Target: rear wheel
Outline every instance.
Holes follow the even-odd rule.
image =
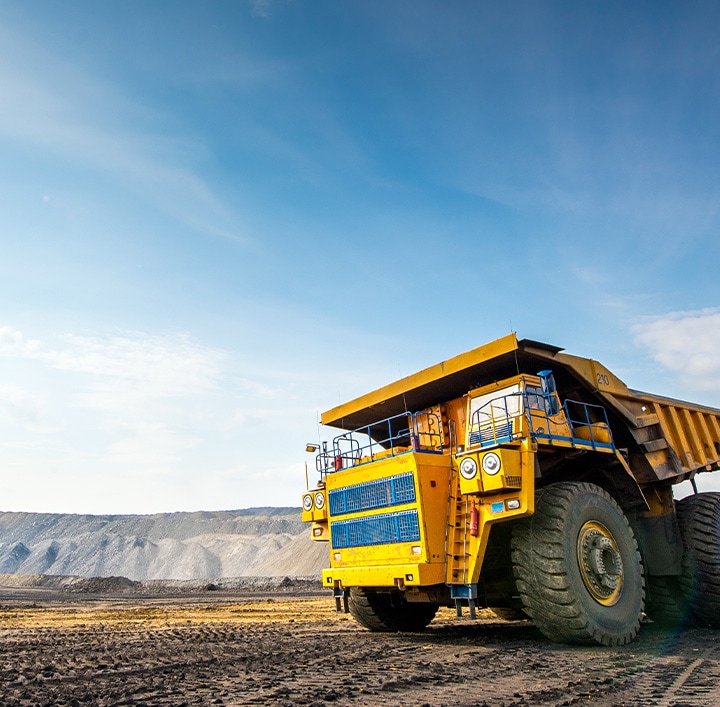
[[[675,576],[650,576],[648,580],[648,594],[646,604],[646,613],[654,622],[666,627],[676,627],[687,623],[689,611],[688,603],[681,587],[679,578]]]
[[[539,491],[534,515],[515,524],[512,542],[513,567],[517,585],[525,610],[542,632],[552,641],[583,644],[622,645],[633,640],[639,629],[644,603],[644,578],[638,547],[627,519],[618,505],[604,490],[590,483],[562,482]]]
[[[399,632],[415,632],[423,630],[433,619],[439,608],[437,604],[425,603],[407,602],[404,595],[400,591],[381,592],[359,588],[351,588],[349,594],[349,600],[348,604],[350,612],[358,623],[372,631]]]
[[[681,578],[680,582],[691,609],[693,616],[698,623],[720,628],[720,493],[701,493],[683,499],[675,505],[684,548]]]

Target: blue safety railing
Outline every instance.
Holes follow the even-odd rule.
[[[523,409],[529,406],[523,404],[524,393],[517,392],[492,399],[472,413],[468,435],[468,443],[469,447],[494,445],[509,441],[520,436],[518,431],[514,432],[514,420],[523,414]]]
[[[562,442],[578,447],[605,450],[613,450],[614,446],[605,408],[601,406],[567,399],[561,409],[556,396],[541,392],[539,388],[527,389],[494,398],[472,413],[467,437],[468,448],[493,446],[518,440],[523,435],[529,435],[535,440],[547,443]],[[403,413],[336,436],[330,444],[324,443],[322,450],[316,457],[316,469],[323,475],[375,461],[379,459],[411,452],[442,453],[444,449],[457,447],[457,439],[444,439],[438,414],[422,411],[417,413]],[[559,433],[558,428],[567,430],[567,434]]]
[[[523,433],[520,418],[525,418],[529,434],[535,439],[550,443],[562,441],[578,447],[607,450],[615,449],[606,411],[603,406],[570,400],[565,401],[561,411],[558,407],[557,399],[532,388],[491,399],[472,414],[468,434],[468,446],[481,448],[506,443],[520,438]],[[558,434],[557,427],[562,427],[566,421],[568,434]]]
[[[325,446],[316,458],[316,468],[322,475],[343,469],[374,461],[380,458],[415,451],[435,453],[442,453],[444,443],[440,419],[437,414],[422,411],[415,413],[403,413],[339,435],[333,439],[331,447]]]

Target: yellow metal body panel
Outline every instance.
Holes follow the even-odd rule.
[[[625,397],[617,396],[616,401],[620,403],[632,418],[631,431],[658,479],[670,479],[681,480],[692,477],[696,473],[720,468],[720,410],[637,391],[629,391]]]
[[[324,487],[318,487],[314,489],[306,491],[303,495],[302,512],[302,521],[318,523],[327,522],[328,515],[327,502],[327,495]],[[310,496],[310,507],[306,508],[305,499]]]
[[[489,359],[510,353],[516,349],[518,344],[515,333],[432,366],[321,414],[321,424],[349,429],[360,427],[409,409],[414,410],[423,409],[434,403],[444,402],[457,396],[449,395],[444,398],[439,391],[432,402],[415,403],[416,396],[421,396],[422,401],[435,390],[442,391],[442,387],[450,377],[458,377]],[[468,384],[462,392],[463,395],[472,386]]]
[[[311,536],[314,541],[324,542],[328,542],[330,538],[329,534],[329,530],[327,522],[313,522],[312,527]]]
[[[628,389],[625,383],[616,376],[603,365],[595,360],[563,353],[558,353],[551,357],[551,360],[571,369],[574,373],[585,381],[589,388],[604,393],[619,395],[627,394]],[[546,354],[540,354],[547,358]]]
[[[322,585],[328,587],[338,586],[342,588],[355,587],[385,587],[410,586],[427,587],[445,583],[445,564],[421,564],[405,564],[355,567],[349,568],[330,568],[322,571]]]
[[[478,581],[491,528],[493,524],[527,516],[534,512],[534,485],[535,449],[528,439],[519,444],[496,447],[489,451],[479,452],[481,456],[491,451],[501,456],[503,466],[507,465],[511,476],[519,479],[519,488],[499,488],[501,473],[494,475],[498,480],[483,472],[481,464],[478,469],[478,476],[482,476],[482,481],[464,479],[459,473],[455,475],[454,503],[450,505],[446,584],[470,584]],[[471,533],[471,516],[474,507],[478,514],[478,528],[476,536]],[[488,494],[489,485],[494,485],[494,493]]]
[[[678,483],[700,472],[717,470],[720,466],[720,409],[630,389],[626,384],[600,363],[594,360],[562,353],[550,354],[546,351],[525,347],[525,351],[545,359],[551,369],[558,365],[568,369],[585,383],[588,389],[600,395],[598,400],[620,416],[631,435],[640,446],[639,452],[645,460],[636,457],[631,466],[635,477],[641,484],[651,484],[659,480]]]
[[[369,511],[365,510],[352,513],[345,513],[340,517],[342,521],[416,509],[418,513],[420,536],[418,541],[337,548],[330,546],[331,571],[334,577],[350,587],[345,578],[351,576],[355,578],[365,577],[360,586],[384,586],[385,582],[378,584],[378,577],[399,576],[396,566],[419,566],[423,563],[439,565],[440,573],[444,574],[444,552],[448,491],[451,468],[449,455],[414,453],[406,453],[394,457],[390,457],[327,476],[327,492],[392,477],[409,472],[413,473],[415,484],[415,501]],[[351,568],[355,570],[347,575],[342,572]]]
[[[474,460],[478,470],[475,476],[469,479],[459,474],[460,494],[496,495],[503,491],[511,491],[521,488],[522,478],[522,455],[519,445],[504,445],[480,451],[468,453],[458,457],[457,462],[458,466],[464,459],[469,458]],[[495,474],[490,474],[485,471],[483,461],[489,455],[493,455],[500,459],[499,469]]]

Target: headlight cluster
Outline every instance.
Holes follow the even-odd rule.
[[[501,460],[498,454],[494,452],[488,452],[482,457],[481,464],[483,471],[490,476],[497,474],[501,468]],[[467,457],[462,460],[459,469],[460,473],[465,479],[470,480],[474,478],[478,471],[478,467],[477,463],[473,457]]]
[[[477,473],[477,464],[474,459],[470,457],[466,457],[461,463],[459,469],[460,473],[464,478],[469,480],[473,478]]]
[[[314,494],[310,493],[304,495],[302,500],[303,508],[306,512],[312,511],[313,505],[319,510],[322,510],[325,505],[325,495],[319,491]]]
[[[488,452],[482,459],[482,468],[485,473],[492,476],[498,473],[501,467],[501,461],[499,455],[493,452]]]

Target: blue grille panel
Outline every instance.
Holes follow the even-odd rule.
[[[410,503],[416,500],[413,472],[406,473],[329,491],[329,508],[331,517],[357,512],[372,510]]]
[[[334,549],[339,549],[363,546],[409,542],[416,542],[420,540],[420,530],[417,510],[410,510],[361,518],[336,521],[331,523],[331,533],[332,545]]]

